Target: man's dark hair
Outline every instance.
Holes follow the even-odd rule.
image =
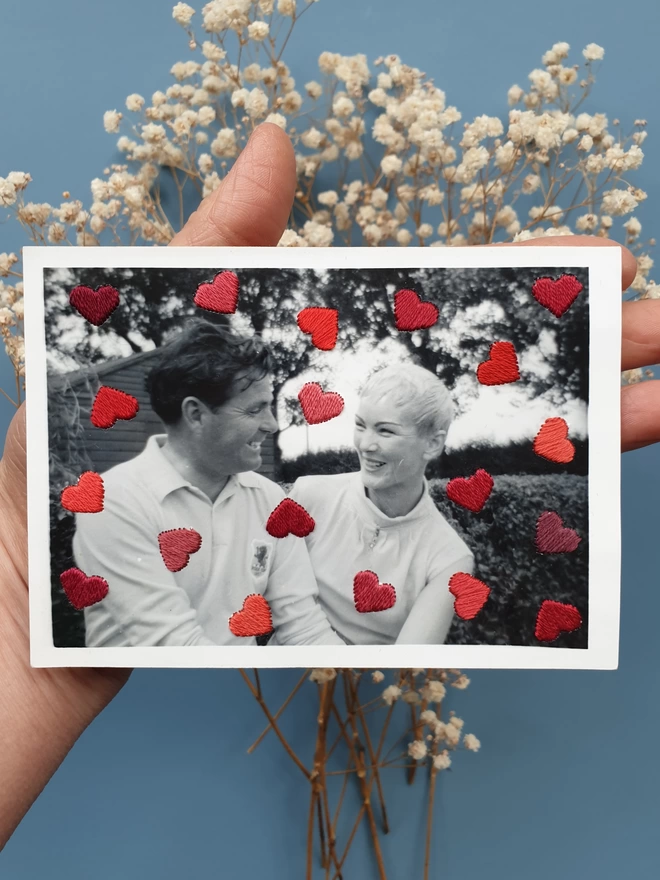
[[[173,425],[180,421],[182,401],[187,397],[194,396],[214,409],[222,405],[231,396],[233,381],[239,376],[245,375],[251,381],[259,380],[272,371],[272,363],[269,351],[259,336],[247,337],[235,334],[227,328],[202,320],[197,320],[186,328],[174,341],[164,346],[155,365],[146,376],[146,389],[150,396],[152,408],[165,424]]]

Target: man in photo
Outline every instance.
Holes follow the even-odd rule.
[[[453,406],[445,385],[430,371],[412,364],[395,364],[373,373],[361,393],[355,418],[354,441],[361,467],[358,473],[299,477],[290,495],[312,515],[317,525],[306,539],[320,594],[321,603],[334,629],[350,644],[443,644],[447,636],[454,614],[454,597],[449,591],[449,579],[455,572],[473,573],[474,560],[471,551],[438,510],[429,493],[424,471],[431,460],[441,455],[453,416]],[[389,584],[391,607],[368,611],[371,599],[382,603],[384,594],[378,584]]]
[[[263,595],[270,608],[278,644],[344,644],[333,631],[317,599],[317,588],[304,540],[297,537],[273,538],[266,530],[267,517],[285,496],[277,484],[254,471],[261,465],[261,443],[278,428],[272,412],[271,359],[260,337],[241,337],[220,326],[198,319],[164,350],[146,379],[152,407],[164,423],[166,434],[151,436],[140,455],[103,473],[105,505],[101,513],[78,514],[73,548],[76,565],[88,575],[105,577],[110,587],[105,599],[85,610],[86,646],[255,645],[255,636],[233,633],[228,622],[251,594]],[[202,539],[198,550],[192,542],[177,562],[161,554],[160,535],[181,528]],[[240,631],[250,630],[250,611],[244,611]],[[260,621],[252,621],[252,629],[259,628]]]

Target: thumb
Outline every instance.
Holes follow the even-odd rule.
[[[15,540],[25,542],[25,536],[27,509],[26,488],[26,451],[25,406],[21,405],[11,422],[6,437],[4,451],[0,465],[0,512],[7,514],[3,523],[3,542],[11,547]],[[22,534],[19,538],[19,530]]]

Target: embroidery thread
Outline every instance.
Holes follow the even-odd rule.
[[[448,498],[458,504],[476,513],[482,510],[492,491],[494,484],[492,476],[485,470],[480,468],[471,476],[467,478],[458,477],[450,480],[447,485],[446,492]]]
[[[232,314],[236,311],[239,293],[239,279],[235,272],[224,271],[215,275],[212,282],[199,284],[194,297],[194,303],[201,308],[221,314]]]
[[[88,576],[80,569],[73,567],[60,574],[60,582],[67,597],[72,606],[78,610],[84,609],[100,602],[108,595],[109,589],[108,581],[99,576]]]
[[[336,392],[324,392],[319,383],[309,382],[304,385],[298,394],[298,398],[305,418],[308,424],[312,425],[328,421],[340,415],[344,408],[344,398]]]
[[[491,590],[485,583],[464,572],[457,572],[449,579],[449,592],[455,597],[454,608],[456,614],[462,619],[471,620],[481,611],[489,597]]]
[[[301,331],[305,334],[311,334],[312,344],[317,348],[324,351],[332,350],[336,344],[338,333],[338,310],[325,307],[309,307],[298,312],[297,323]]]
[[[537,520],[535,542],[538,552],[548,554],[574,552],[578,548],[581,538],[573,529],[565,527],[562,518],[554,511],[544,511]]]
[[[179,572],[188,565],[192,554],[197,552],[202,544],[202,537],[196,530],[187,528],[178,528],[160,532],[158,536],[159,549],[165,565],[170,572]]]
[[[490,386],[507,384],[517,381],[520,377],[518,361],[514,345],[510,342],[502,341],[496,341],[491,344],[488,359],[477,366],[477,378],[480,384]]]
[[[228,622],[229,628],[233,635],[239,637],[254,637],[265,636],[273,631],[272,615],[270,607],[266,599],[261,594],[250,594],[244,601],[241,610],[232,614]]]
[[[549,277],[542,277],[536,280],[532,287],[532,293],[536,300],[558,318],[568,310],[583,288],[582,283],[573,275],[565,274],[556,280]]]
[[[395,306],[394,310],[396,327],[401,331],[413,331],[430,328],[437,322],[439,315],[439,309],[431,302],[422,301],[415,291],[408,289],[401,289],[394,295]]]
[[[99,428],[108,429],[115,425],[117,420],[129,420],[135,417],[139,409],[139,404],[136,398],[120,390],[105,386],[101,386],[97,393],[92,406],[90,417],[92,424]]]
[[[284,538],[291,534],[303,538],[310,534],[315,529],[315,522],[303,506],[289,498],[284,498],[271,513],[267,521],[266,529],[269,534],[276,538]]]
[[[98,473],[91,471],[86,471],[79,478],[77,484],[65,487],[62,491],[60,497],[62,507],[74,513],[95,513],[102,512],[104,507],[104,486],[102,477]]]
[[[391,584],[381,584],[376,573],[372,571],[366,570],[357,573],[354,578],[353,586],[354,602],[356,609],[359,613],[379,612],[392,608],[396,602],[396,590]]]
[[[579,611],[574,605],[548,600],[544,600],[540,608],[537,618],[535,630],[535,637],[540,641],[550,642],[556,640],[561,634],[577,630],[582,624],[582,617]]]
[[[536,435],[533,445],[534,452],[539,456],[558,463],[568,463],[573,460],[575,453],[575,448],[573,444],[568,438],[568,424],[562,417],[547,418]]]
[[[89,287],[82,285],[74,288],[71,292],[69,298],[70,305],[85,319],[96,326],[102,325],[119,305],[120,299],[119,293],[114,287],[107,285],[98,287],[95,291]]]

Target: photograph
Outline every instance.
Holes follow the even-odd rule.
[[[195,261],[174,249],[157,249],[148,261],[119,248],[109,258],[77,249],[34,269],[39,273],[43,341],[29,336],[27,345],[42,348],[44,407],[29,414],[29,433],[40,429],[47,448],[48,535],[30,534],[31,551],[49,549],[48,607],[38,605],[45,627],[33,628],[33,647],[72,666],[105,656],[158,665],[196,665],[181,649],[194,647],[202,665],[307,665],[302,654],[332,658],[394,656],[479,656],[479,663],[531,665],[591,665],[595,651],[616,652],[617,571],[593,593],[594,536],[591,483],[607,423],[597,416],[598,401],[611,393],[597,368],[592,287],[598,254],[555,253],[553,261],[498,248],[498,257],[417,248],[387,260],[356,248],[323,260],[306,248],[248,258],[243,250]],[[617,485],[600,502],[616,501]]]

